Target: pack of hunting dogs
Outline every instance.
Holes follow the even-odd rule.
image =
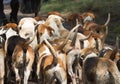
[[[29,17],[25,17],[21,18],[18,24],[14,23],[8,23],[4,26],[0,26],[0,84],[29,84],[29,80],[34,81],[38,84],[120,84],[120,63],[119,36],[116,37],[115,45],[114,46],[110,46],[105,43],[105,39],[107,38],[110,19],[110,15],[108,12],[108,17],[106,17],[106,20],[104,24],[98,24],[95,20],[95,14],[90,12],[77,13],[73,13],[65,17],[63,17],[61,13],[54,11],[48,13],[46,17],[44,16]]]

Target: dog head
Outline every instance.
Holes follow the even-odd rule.
[[[37,25],[37,21],[33,18],[25,17],[27,18],[22,18],[19,23],[18,26],[19,30],[19,34],[21,37],[27,39],[28,38],[32,39],[31,38],[35,33],[35,26]]]

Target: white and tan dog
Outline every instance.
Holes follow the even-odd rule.
[[[47,19],[46,20],[46,24],[48,24],[52,29],[53,27],[54,32],[53,33],[54,36],[60,37],[59,29],[60,30],[62,28],[64,28],[62,24],[62,22],[65,20],[63,18],[57,15],[49,15]]]
[[[53,36],[52,32],[54,31],[50,26],[44,23],[44,24],[39,25],[37,29],[38,34],[37,32],[37,34],[38,38],[37,36],[38,40],[38,44],[40,44],[44,41],[44,37],[45,38],[51,41],[53,40]]]
[[[19,51],[19,53],[22,53],[23,54],[21,51],[19,51],[19,50],[21,46],[22,48],[25,48],[26,46],[24,46],[25,43],[26,45],[32,42],[35,37],[36,34],[35,33],[33,37],[32,40],[29,40],[29,39],[24,39],[24,38],[22,38],[18,35],[18,29],[17,29],[17,25],[13,23],[9,23],[9,24],[5,25],[4,30],[6,30],[6,32],[5,32],[5,37],[7,38],[5,39],[5,46],[3,45],[4,46],[5,54],[6,57],[5,57],[5,64],[6,64],[6,67],[5,67],[6,73],[5,76],[6,78],[8,78],[8,80],[5,80],[5,83],[7,81],[7,83],[10,83],[10,80],[11,80],[11,71],[13,71],[13,68],[12,67],[14,66],[12,65],[12,54],[16,51],[18,52]],[[19,49],[18,48],[16,48],[16,46],[19,46]],[[16,62],[15,60],[13,63]],[[17,57],[15,57],[17,59]],[[27,48],[26,48],[27,51]],[[34,60],[33,58],[32,59]],[[18,49],[18,51],[17,50]],[[14,51],[14,50],[16,50]],[[34,52],[32,51],[32,52]],[[20,46],[19,45],[20,45]],[[21,55],[21,54],[20,54]],[[34,55],[34,54],[33,54]],[[19,56],[18,56],[19,57]],[[18,60],[17,61],[18,61]],[[28,73],[27,74],[28,74]]]
[[[39,56],[38,59],[37,75],[39,80],[46,84],[51,83],[55,80],[53,79],[57,79],[61,84],[67,84],[67,78],[66,67],[65,69],[66,65],[62,62],[64,61],[60,59],[59,56],[62,55],[66,55],[61,53],[63,52],[58,52],[56,49],[58,48],[54,49],[53,46],[45,39],[44,38],[45,43],[43,47],[41,45],[40,51],[39,49],[38,56]],[[44,49],[46,50],[45,52],[41,50]],[[43,54],[40,58],[40,54],[43,53]],[[45,48],[46,46],[46,49]]]
[[[34,60],[34,56],[35,58],[34,54],[35,56],[34,51],[31,46],[28,45],[30,44],[25,42],[24,44],[20,44],[16,45],[16,46],[13,52],[12,58],[12,62],[13,66],[12,64],[15,74],[16,82],[27,84],[28,84],[28,80],[31,72],[32,71],[32,67]]]
[[[19,30],[19,34],[22,38],[26,39],[30,38],[28,39],[32,39],[33,35],[34,37],[35,32],[35,28],[37,24],[37,22],[34,18],[28,17],[24,17],[26,18],[23,18],[19,21],[18,26]],[[35,37],[35,38],[31,44],[30,45],[34,50],[37,45],[37,37]]]

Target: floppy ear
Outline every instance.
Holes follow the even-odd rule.
[[[65,22],[66,21],[62,18],[61,17],[61,22]]]
[[[17,24],[15,23],[9,23],[4,26],[8,29],[11,28],[14,30],[18,30]]]
[[[22,26],[25,20],[24,18],[20,20],[18,24],[18,29]]]
[[[61,14],[60,13],[56,11],[51,11],[53,12],[49,12],[48,15],[48,16],[51,15],[56,15],[61,16]]]
[[[42,24],[38,26],[38,30],[37,28],[39,34],[42,34],[44,30],[44,26],[45,28],[44,24]]]
[[[33,20],[32,20],[35,26],[36,24],[37,26],[37,21],[33,18]]]

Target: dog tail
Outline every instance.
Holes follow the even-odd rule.
[[[77,25],[71,30],[66,38],[66,40],[62,43],[61,47],[60,45],[58,49],[61,50],[63,49],[68,41],[70,36],[74,31],[75,29],[76,31],[75,35],[73,39],[73,40],[76,40],[76,39],[78,28],[81,24],[78,24],[78,19],[77,21]],[[75,42],[75,41],[72,43],[74,44]]]
[[[45,42],[49,48],[50,52],[51,51],[53,58],[53,60],[52,65],[56,66],[58,62],[57,55],[57,54],[54,48],[49,42],[47,39],[44,39]]]

